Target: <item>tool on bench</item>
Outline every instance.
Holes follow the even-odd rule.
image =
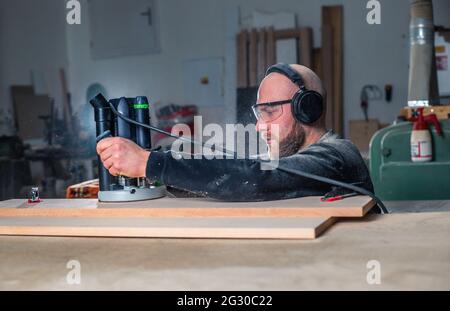
[[[97,142],[108,137],[122,137],[131,140],[144,149],[151,150],[151,138],[149,129],[142,126],[137,126],[120,118],[111,111],[111,104],[122,115],[141,124],[150,125],[149,103],[147,97],[126,98],[112,99],[109,103],[100,93],[90,101],[94,109],[95,115]],[[99,157],[99,188],[98,197],[99,201],[108,202],[119,202],[136,201],[154,199],[162,197],[166,195],[166,190],[165,186],[152,184],[145,178],[131,178],[124,176],[112,176],[104,166]]]
[[[182,136],[175,135],[156,127],[134,120],[119,112],[111,101],[109,104],[100,93],[90,103],[95,107],[100,107],[96,113],[97,129],[98,136],[106,132],[109,127],[105,126],[106,121],[112,116],[107,117],[107,114],[113,113],[115,117],[134,125],[184,141],[206,147],[212,148],[212,145],[210,145]],[[253,159],[253,161],[263,163],[281,171],[298,176],[300,176],[345,189],[354,191],[362,195],[366,195],[375,200],[381,213],[385,214],[389,213],[381,200],[371,192],[361,187],[355,185],[302,171],[298,169],[289,168],[278,164],[276,166],[261,159]],[[100,172],[99,176],[100,184],[109,185],[109,180],[110,176],[107,170],[104,168]],[[219,151],[237,157],[236,153],[219,147]],[[110,110],[108,110],[106,105],[109,105]]]
[[[321,198],[321,201],[324,202],[332,202],[341,200],[352,197],[360,195],[361,194],[355,193],[349,193],[347,194],[334,196],[332,197],[326,197],[326,196]]]
[[[34,204],[39,203],[43,200],[40,199],[39,188],[37,187],[32,187],[28,195],[28,203],[30,204]]]
[[[341,187],[335,187],[337,186],[333,187],[332,186],[332,190],[325,194],[321,199],[322,202],[332,202],[360,195],[358,192],[350,192],[346,189]],[[355,183],[352,185],[357,185],[362,186],[362,183]]]

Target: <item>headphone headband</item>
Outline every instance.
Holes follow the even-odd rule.
[[[302,78],[299,73],[292,69],[289,65],[282,63],[280,63],[270,66],[266,72],[266,76],[274,72],[279,73],[285,76],[290,79],[293,83],[297,85],[301,88],[304,87],[304,82]]]
[[[304,124],[312,124],[320,119],[324,111],[323,96],[314,90],[308,90],[305,86],[301,75],[288,65],[283,63],[279,63],[268,68],[266,72],[266,76],[274,72],[281,74],[288,78],[293,83],[299,86],[300,89],[293,96],[291,102],[291,110],[295,119]]]

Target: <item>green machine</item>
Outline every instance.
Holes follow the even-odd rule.
[[[411,162],[411,154],[410,139],[413,126],[413,122],[402,122],[380,130],[372,137],[370,145],[370,173],[375,189],[375,193],[383,200],[441,200],[450,199],[450,119],[440,120],[443,136],[439,136],[434,127],[430,128],[433,144],[433,158],[431,162]]]
[[[436,129],[437,118],[430,116],[435,126],[429,128],[430,139],[428,133],[423,133],[426,128],[421,117],[424,108],[429,107],[431,114],[435,114],[433,107],[439,109],[445,106],[440,104],[436,66],[434,39],[434,24],[432,0],[415,0],[410,2],[410,59],[407,107],[415,114],[404,118],[415,121],[415,127],[413,139],[414,163],[411,154],[411,136],[413,129],[413,123],[405,121],[380,130],[373,136],[370,145],[370,172],[376,195],[383,200],[450,200],[450,125],[449,114],[441,113],[439,122],[443,136],[439,135]],[[419,117],[415,119],[417,112]],[[431,140],[431,152],[429,150]]]

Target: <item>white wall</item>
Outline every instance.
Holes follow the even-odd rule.
[[[408,37],[409,11],[409,0],[382,0],[382,25],[367,25],[366,20],[366,0],[323,0],[319,1],[303,0],[280,0],[276,1],[256,0],[192,0],[188,1],[172,0],[160,1],[162,54],[96,61],[89,60],[89,26],[86,18],[81,26],[68,26],[69,55],[71,75],[71,86],[75,102],[80,104],[84,102],[86,87],[93,82],[101,82],[107,87],[110,96],[146,94],[154,101],[184,103],[182,68],[183,61],[187,59],[209,57],[225,57],[226,17],[231,8],[240,6],[241,18],[247,17],[255,10],[270,12],[284,11],[297,12],[298,24],[313,27],[315,46],[320,46],[321,5],[344,4],[344,90],[345,124],[351,119],[364,118],[360,108],[360,89],[365,84],[376,84],[382,89],[386,83],[394,85],[393,100],[390,104],[383,101],[370,103],[369,116],[388,123],[394,120],[402,106],[406,105],[409,55]],[[436,23],[449,26],[450,0],[435,0]],[[202,108],[201,112],[208,122],[221,123],[225,120],[233,120],[234,116],[225,119],[223,114],[235,111],[221,108]],[[83,3],[84,10],[88,7]]]
[[[98,82],[102,83],[106,88],[110,97],[147,95],[151,102],[161,101],[166,104],[172,102],[179,104],[184,104],[182,66],[184,60],[211,57],[223,57],[225,46],[225,16],[222,12],[222,1],[193,0],[185,1],[164,0],[159,2],[162,53],[154,55],[134,56],[93,61],[90,57],[89,42],[89,22],[86,1],[81,1],[83,21],[81,25],[67,26],[67,32],[70,68],[70,83],[74,104],[84,104],[86,100],[86,89],[91,83]],[[218,113],[215,119],[209,117],[209,122],[222,122],[223,113]],[[207,115],[209,108],[203,111]]]
[[[359,101],[361,87],[365,84],[376,84],[381,87],[388,83],[394,86],[393,101],[389,103],[381,102],[370,103],[369,116],[390,123],[406,103],[409,55],[408,38],[409,0],[381,0],[382,10],[382,24],[371,26],[366,23],[366,0],[279,0],[275,1],[259,0],[159,0],[162,54],[93,61],[90,57],[89,44],[89,27],[86,1],[82,0],[82,24],[70,26],[65,23],[64,0],[0,0],[0,93],[1,106],[9,101],[9,84],[30,84],[30,68],[40,68],[49,73],[65,65],[67,54],[69,66],[69,81],[75,107],[85,104],[86,90],[91,83],[99,82],[106,86],[109,97],[147,95],[153,101],[184,103],[182,68],[184,60],[196,58],[223,57],[230,48],[227,42],[227,29],[233,29],[232,20],[226,16],[239,6],[241,18],[247,17],[255,10],[266,12],[288,11],[297,13],[299,26],[313,26],[315,47],[320,45],[321,5],[344,4],[344,95],[345,121],[363,118]],[[201,108],[207,122],[228,123],[234,119],[233,110],[229,108],[234,102],[228,102],[228,108]],[[450,0],[434,0],[436,24],[450,27]],[[227,73],[232,63],[229,59],[225,66]]]
[[[38,1],[24,0],[0,0],[0,108],[11,109],[10,85],[32,85],[32,70],[34,73],[41,92],[48,93],[60,103],[62,98],[62,90],[59,81],[59,68],[67,68],[67,60],[65,14],[65,7],[64,2],[57,0],[42,0]],[[0,136],[4,134],[12,134],[10,125],[2,125],[0,129]]]

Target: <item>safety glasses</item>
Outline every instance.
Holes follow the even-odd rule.
[[[254,113],[257,120],[262,120],[265,122],[270,122],[275,120],[279,118],[283,113],[283,105],[290,103],[291,103],[292,100],[284,100],[280,101],[270,102],[265,103],[255,104],[251,107]]]

